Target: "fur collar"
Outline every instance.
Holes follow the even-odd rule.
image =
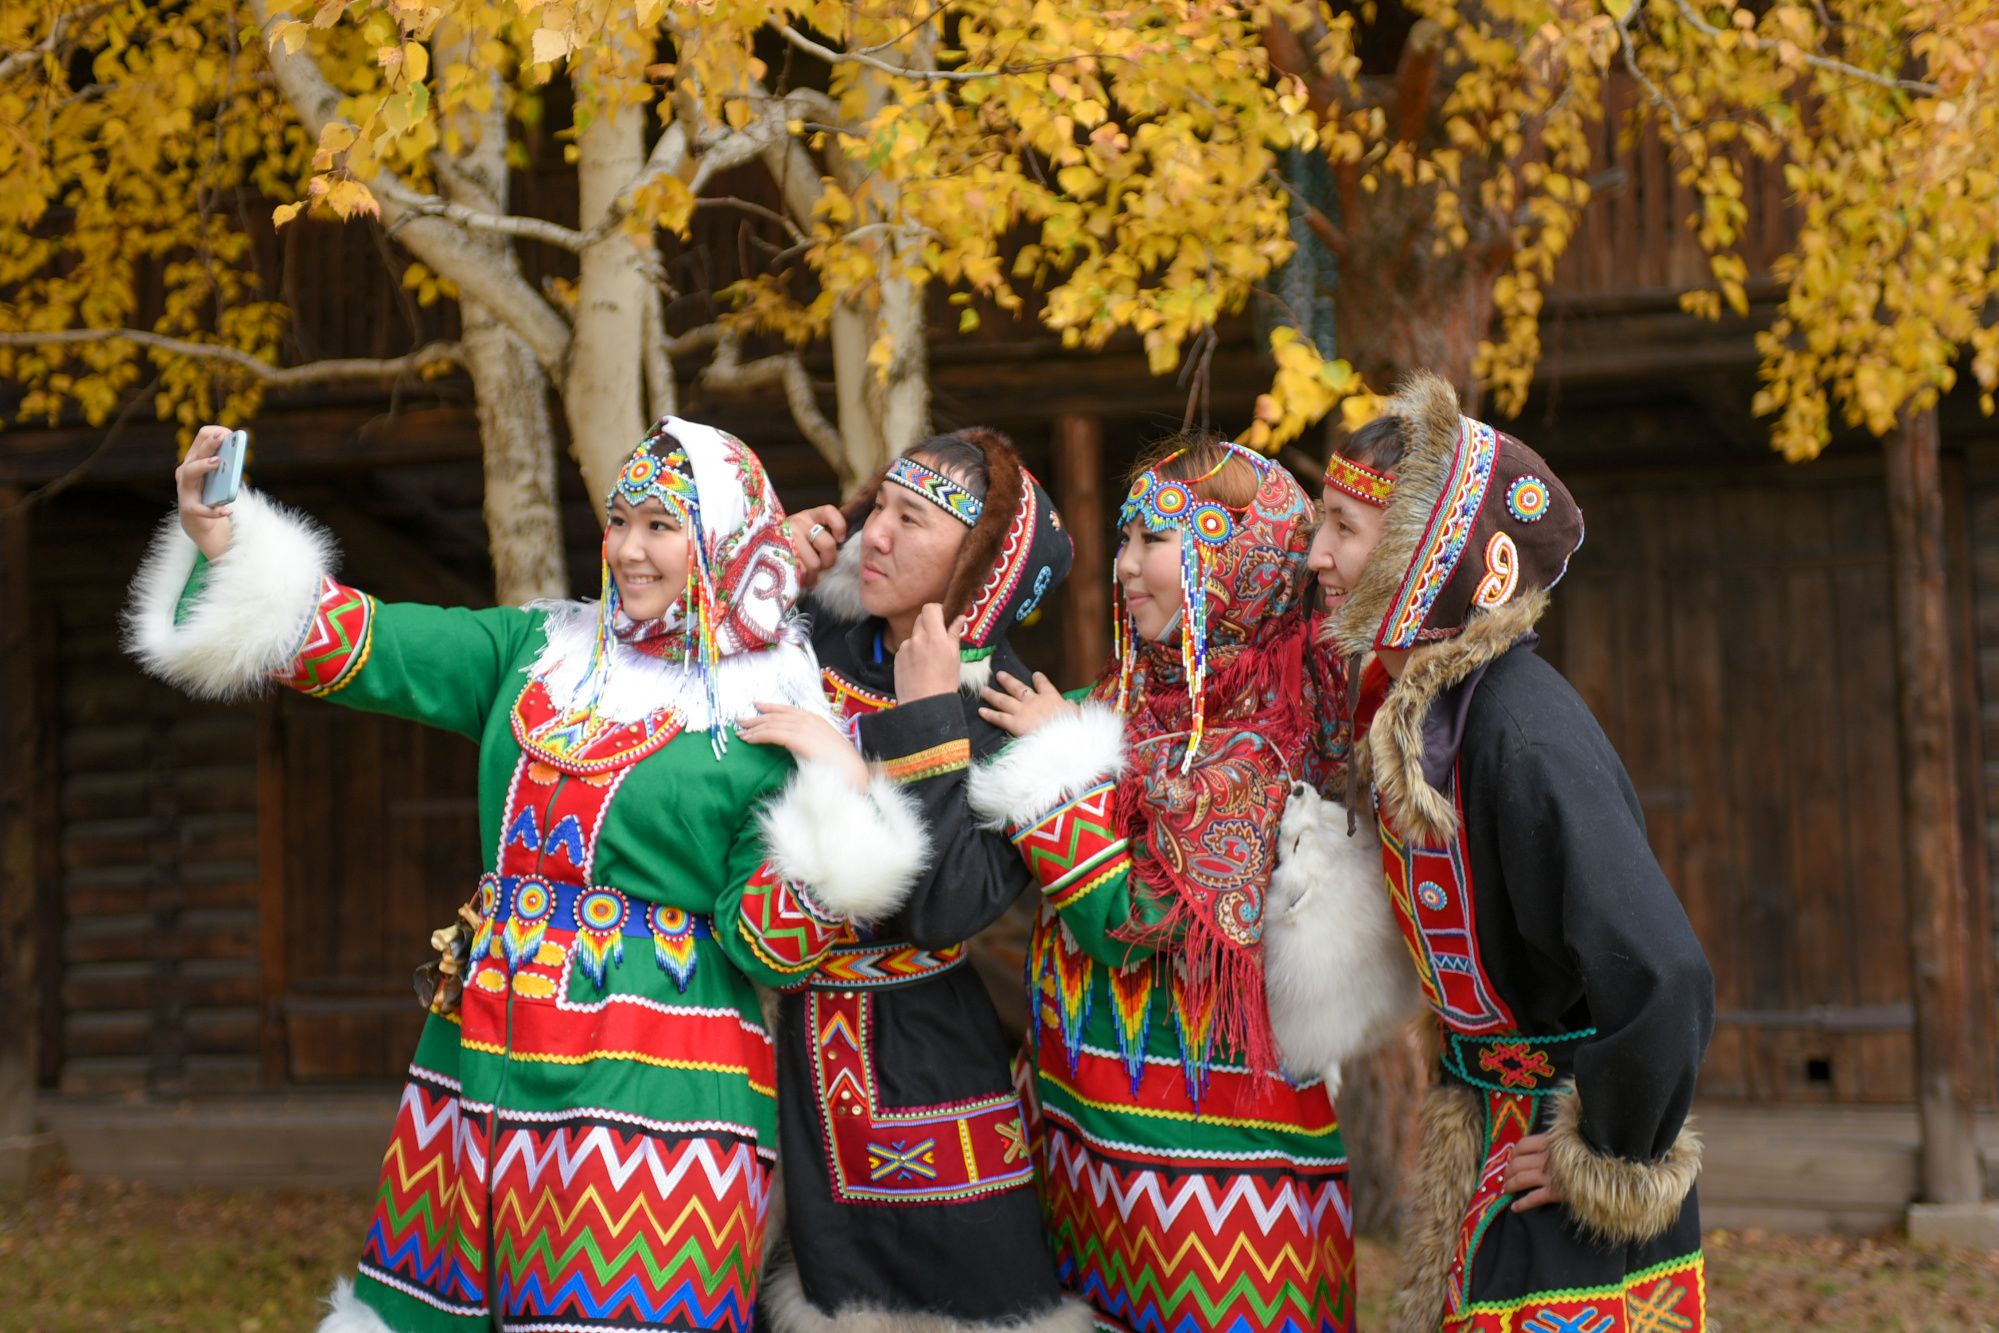
[[[1368,729],[1367,752],[1370,780],[1394,828],[1404,838],[1434,846],[1449,844],[1458,834],[1458,815],[1452,796],[1433,787],[1424,775],[1424,723],[1441,693],[1498,659],[1535,626],[1550,604],[1550,593],[1537,588],[1500,607],[1476,612],[1459,635],[1413,650]]]
[[[1397,468],[1394,496],[1384,514],[1383,535],[1347,600],[1330,619],[1328,633],[1344,655],[1355,656],[1371,649],[1427,530],[1433,508],[1448,479],[1461,428],[1457,395],[1448,382],[1431,372],[1418,372],[1405,379],[1397,393],[1383,406],[1382,415],[1400,417],[1406,424],[1410,444]]]

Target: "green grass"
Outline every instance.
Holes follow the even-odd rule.
[[[164,1191],[70,1179],[0,1205],[0,1270],[9,1280],[0,1304],[0,1329],[53,1333],[186,1329],[214,1333],[309,1333],[333,1279],[351,1272],[370,1207],[368,1194],[348,1191]],[[1899,1238],[1789,1237],[1714,1231],[1707,1236],[1711,1326],[1721,1333],[1755,1333],[1809,1329],[1826,1333],[1963,1333],[1999,1329],[1999,1254],[1978,1255],[1914,1247]],[[1358,1249],[1360,1329],[1381,1327],[1396,1263],[1392,1247],[1365,1238]]]

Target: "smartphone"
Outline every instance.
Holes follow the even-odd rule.
[[[222,463],[205,478],[201,494],[202,504],[210,506],[227,505],[235,500],[240,489],[248,443],[247,432],[239,429],[230,432],[216,455]]]

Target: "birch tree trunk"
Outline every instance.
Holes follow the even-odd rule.
[[[563,396],[573,450],[593,504],[600,508],[618,469],[644,432],[646,305],[656,297],[641,265],[642,256],[634,239],[620,230],[582,251],[573,335]],[[584,63],[590,75],[578,82],[576,135],[580,227],[587,232],[602,223],[621,191],[639,175],[645,164],[645,87],[641,73],[648,55],[628,22],[606,36],[603,48]]]
[[[554,425],[549,403],[550,382],[529,346],[479,300],[461,296],[462,348],[474,388],[484,479],[483,509],[498,603],[516,605],[540,598],[560,598],[568,593],[556,486]],[[487,72],[494,94],[484,114],[459,101],[445,117],[446,138],[461,144],[449,171],[439,173],[444,195],[454,202],[495,214],[508,211],[508,173],[505,158],[506,134],[497,75]],[[472,233],[463,242],[480,264],[524,281],[510,240],[490,233]],[[441,22],[435,40],[442,62],[474,64],[469,37],[460,25]]]

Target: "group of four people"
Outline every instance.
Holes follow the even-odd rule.
[[[147,670],[201,696],[237,697],[271,680],[326,699],[454,729],[478,742],[484,874],[457,930],[440,931],[441,977],[400,1104],[356,1281],[337,1290],[326,1331],[671,1329],[785,1333],[1333,1333],[1355,1327],[1351,1206],[1334,1098],[1339,1068],[1429,1004],[1441,1042],[1407,1214],[1399,1328],[1682,1333],[1705,1324],[1689,1101],[1712,1020],[1712,981],[1682,911],[1651,858],[1632,786],[1582,701],[1533,652],[1533,627],[1583,534],[1574,499],[1531,449],[1464,416],[1445,382],[1419,375],[1330,458],[1317,506],[1282,466],[1224,441],[1181,436],[1140,465],[1120,510],[1113,657],[1090,688],[1066,697],[1016,655],[1007,632],[1045,605],[1073,558],[1061,515],[1003,435],[978,428],[924,440],[846,503],[785,517],[756,456],[734,437],[675,417],[655,424],[608,495],[600,599],[471,611],[379,602],[336,578],[331,541],[312,523],[249,490],[223,508],[199,500],[223,432],[204,427],[177,473],[179,503],[135,581],[127,640]],[[965,946],[1032,887],[1040,903],[1027,954],[1027,1041],[1016,1057]]]

